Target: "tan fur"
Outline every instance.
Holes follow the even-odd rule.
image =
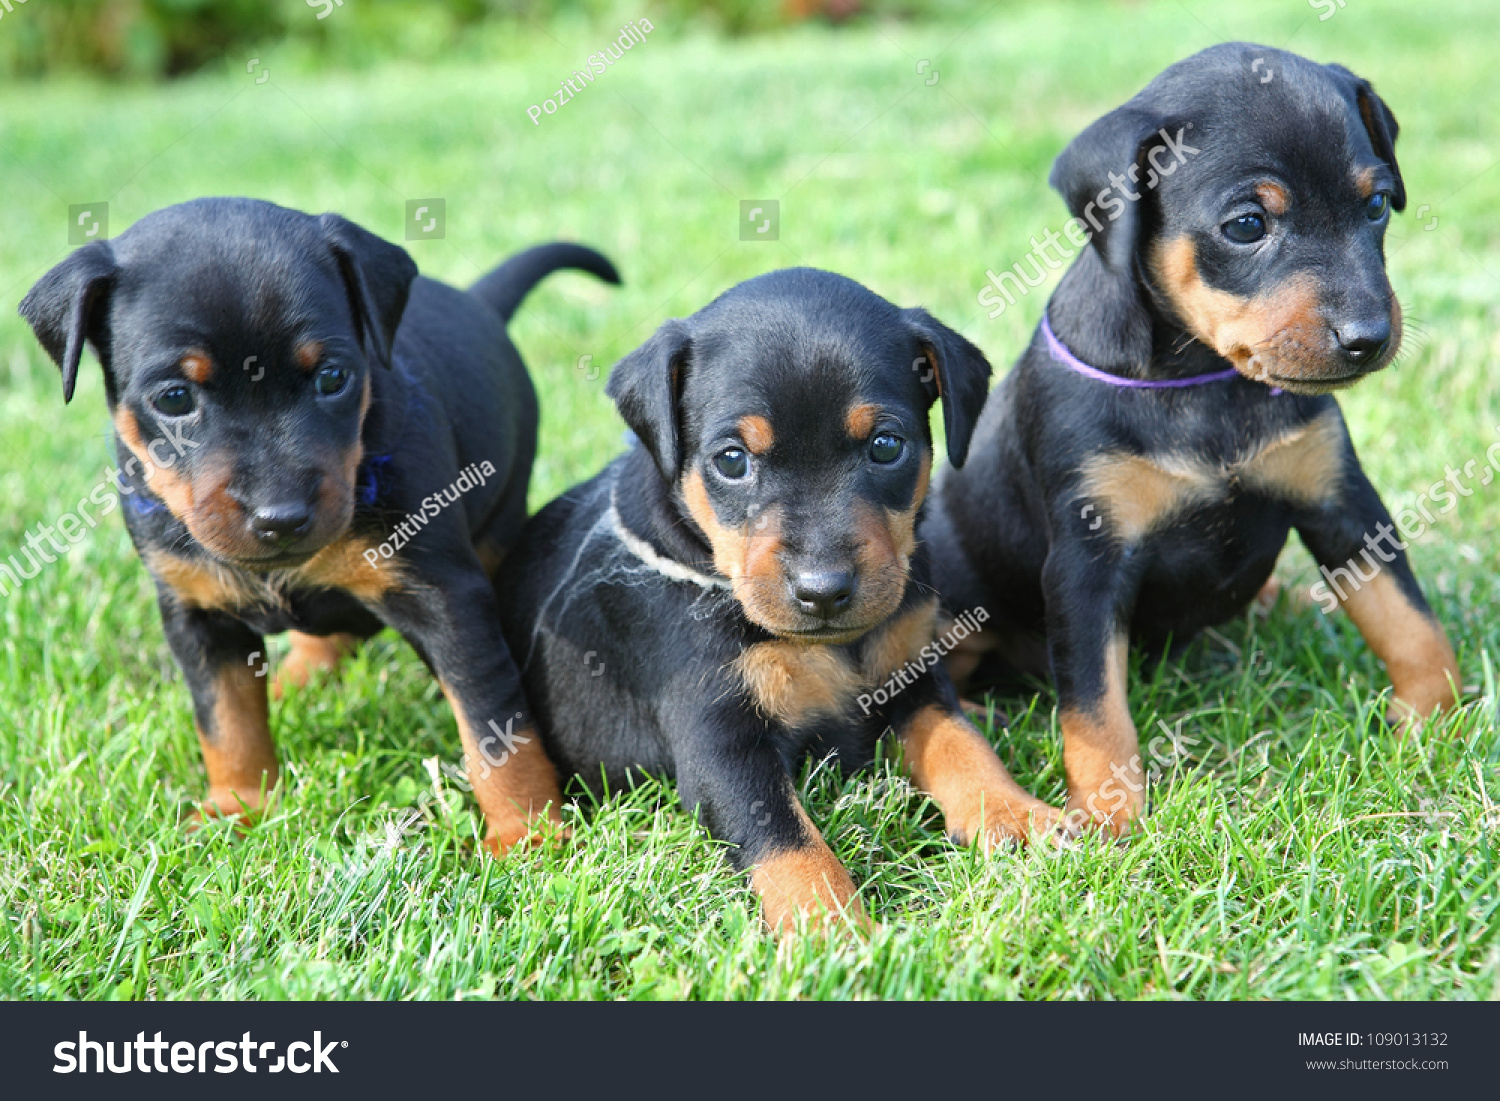
[[[878,686],[884,683],[894,671],[908,663],[917,661],[922,649],[933,641],[937,633],[937,599],[934,597],[919,604],[878,628],[864,644],[861,661],[863,676],[867,684]]]
[[[316,341],[306,341],[297,346],[294,354],[298,367],[305,372],[310,372],[322,362],[324,351],[323,343]]]
[[[213,363],[209,353],[195,349],[188,352],[179,362],[179,368],[187,379],[201,385],[209,380],[213,372]]]
[[[1284,188],[1272,181],[1264,181],[1256,187],[1256,193],[1262,205],[1268,213],[1277,216],[1285,214],[1289,206],[1289,197]]]
[[[1326,351],[1332,338],[1318,313],[1320,302],[1319,287],[1310,275],[1297,275],[1248,299],[1208,286],[1199,275],[1192,238],[1184,236],[1160,241],[1153,250],[1151,266],[1155,280],[1193,336],[1225,358],[1247,378],[1301,392],[1317,393],[1348,383],[1348,367],[1331,361]],[[1400,310],[1393,310],[1391,357],[1400,340]]]
[[[1103,827],[1116,836],[1124,835],[1146,807],[1145,781],[1136,729],[1129,713],[1126,680],[1128,665],[1128,640],[1122,634],[1112,640],[1106,652],[1106,691],[1092,710],[1064,710],[1060,717],[1064,742],[1064,761],[1068,782],[1068,821],[1071,829],[1089,825]]]
[[[485,847],[498,858],[522,842],[534,843],[541,839],[544,831],[560,829],[562,797],[556,771],[544,748],[539,734],[530,726],[512,730],[513,752],[487,724],[492,718],[503,731],[512,716],[491,716],[477,722],[465,713],[457,695],[440,678],[440,684],[456,718],[467,759],[469,781],[487,824]]]
[[[750,619],[774,635],[790,635],[805,627],[805,621],[789,596],[788,581],[780,559],[783,548],[780,511],[772,507],[736,530],[719,523],[700,471],[694,467],[683,479],[679,490],[685,509],[703,532],[712,550],[715,569],[731,581],[734,595]],[[907,572],[916,546],[915,520],[929,481],[931,457],[924,454],[918,487],[910,508],[890,511],[861,501],[854,507],[855,563],[859,575],[853,604],[843,621],[851,624],[848,637],[823,641],[851,642],[889,617],[901,603],[905,590]]]
[[[830,646],[797,644],[792,642],[772,641],[753,645],[745,649],[734,662],[735,670],[758,709],[766,716],[796,729],[815,716],[831,716],[846,713],[863,684],[854,666],[842,652]]]
[[[909,569],[910,559],[916,548],[915,526],[918,513],[929,488],[932,460],[930,453],[922,456],[918,482],[911,506],[903,510],[886,510],[886,519],[890,534],[890,542],[895,547],[902,571]]]
[[[1341,419],[1336,411],[1330,411],[1303,428],[1267,443],[1255,454],[1232,470],[1248,485],[1301,505],[1328,503],[1338,496],[1344,472],[1343,464],[1345,436]]]
[[[1329,502],[1337,496],[1343,473],[1344,431],[1338,413],[1331,411],[1311,423],[1265,443],[1247,455],[1220,466],[1183,455],[1140,456],[1116,451],[1091,456],[1082,469],[1080,499],[1096,506],[1110,526],[1110,534],[1118,540],[1133,544],[1189,509],[1225,499],[1236,483],[1303,505]]]
[[[187,560],[153,548],[142,554],[150,572],[168,585],[187,606],[210,610],[234,611],[262,605],[285,609],[289,592],[313,588],[340,588],[368,604],[376,603],[389,593],[403,588],[406,578],[400,559],[382,560],[379,570],[371,567],[362,552],[377,545],[372,540],[349,537],[331,544],[300,567],[261,573],[229,566],[207,559]]]
[[[1135,543],[1174,516],[1190,508],[1219,498],[1225,490],[1224,481],[1207,465],[1174,455],[1148,457],[1113,451],[1094,455],[1083,466],[1079,496],[1101,511],[1113,538],[1128,543]]]
[[[837,915],[861,927],[869,927],[869,921],[863,905],[856,895],[852,878],[831,850],[796,797],[792,795],[793,805],[804,830],[805,840],[800,847],[767,856],[756,864],[751,875],[752,885],[761,898],[764,918],[768,926],[782,936],[794,932],[799,918],[813,926],[825,925]]]
[[[251,665],[232,663],[222,668],[215,677],[211,732],[197,728],[210,788],[202,809],[207,816],[240,816],[262,809],[262,787],[268,793],[277,783],[279,772],[268,720],[268,706],[265,682]]]
[[[916,786],[931,796],[944,814],[946,832],[961,844],[977,843],[987,852],[1006,842],[1023,842],[1053,831],[1062,817],[1058,810],[1034,798],[1015,782],[983,736],[968,722],[932,704],[921,709],[901,732],[906,766]]]
[[[244,510],[228,491],[234,472],[226,456],[206,455],[196,461],[191,479],[182,473],[183,463],[171,449],[157,445],[157,451],[171,457],[171,465],[156,466],[135,415],[126,407],[118,407],[113,416],[117,434],[142,465],[147,486],[188,529],[193,538],[220,560],[254,561],[264,550],[249,530]],[[358,441],[340,457],[338,467],[325,470],[316,507],[316,531],[336,545],[338,535],[346,530],[354,509],[354,489],[363,455],[362,444]],[[367,376],[361,400],[361,425],[371,402],[371,387]]]
[[[1375,194],[1375,184],[1378,173],[1377,167],[1369,166],[1355,173],[1354,180],[1356,189],[1361,198],[1367,200]]]
[[[192,481],[179,473],[181,460],[171,448],[158,447],[158,452],[173,459],[173,466],[158,466],[151,456],[139,425],[132,411],[121,405],[115,411],[113,419],[118,436],[139,461],[146,484],[152,493],[159,498],[177,518],[184,519],[193,512],[195,497]]]
[[[349,593],[367,604],[377,603],[388,594],[402,588],[405,580],[403,565],[399,558],[383,559],[379,568],[372,567],[363,552],[378,548],[380,542],[374,537],[347,536],[324,548],[303,566],[286,572],[293,580],[289,588],[316,587],[338,588]]]
[[[872,404],[865,403],[852,406],[846,414],[845,423],[847,434],[855,440],[865,440],[872,434],[880,412],[879,406]]]
[[[316,673],[335,671],[343,659],[357,651],[359,640],[353,634],[339,633],[327,636],[316,636],[293,631],[288,633],[291,648],[289,654],[279,663],[272,689],[273,696],[280,700],[288,688],[305,688]]]
[[[1461,676],[1453,649],[1440,625],[1410,602],[1390,572],[1381,571],[1342,602],[1370,648],[1386,666],[1393,688],[1393,711],[1403,733],[1438,711],[1447,710],[1457,703],[1456,689],[1461,685]]]
[[[737,426],[741,438],[750,452],[757,455],[762,455],[768,452],[774,444],[775,435],[770,423],[766,418],[756,415],[747,415],[739,419]]]

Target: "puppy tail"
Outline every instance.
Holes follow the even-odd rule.
[[[469,291],[499,314],[507,323],[533,287],[554,270],[573,269],[589,272],[608,283],[618,285],[622,281],[611,261],[595,250],[576,244],[559,242],[533,247],[510,258],[477,282]]]

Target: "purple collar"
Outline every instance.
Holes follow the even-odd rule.
[[[1233,367],[1224,370],[1187,378],[1162,380],[1143,380],[1127,378],[1112,374],[1087,365],[1075,356],[1057,337],[1044,310],[1041,322],[1041,330],[1053,359],[1079,374],[1117,387],[1147,389],[1173,389],[1225,381],[1240,375]],[[1272,394],[1281,394],[1281,389],[1272,388]]]

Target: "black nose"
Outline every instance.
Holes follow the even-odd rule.
[[[251,529],[260,540],[267,543],[287,543],[306,533],[312,521],[307,507],[301,504],[287,503],[263,507],[255,511],[250,523]]]
[[[853,574],[845,571],[826,572],[798,574],[793,586],[793,592],[803,612],[827,619],[845,610],[851,601],[854,584]]]
[[[1359,322],[1345,326],[1335,332],[1341,351],[1350,363],[1363,368],[1379,359],[1389,346],[1392,334],[1389,318]]]

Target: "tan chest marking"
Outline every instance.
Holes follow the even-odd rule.
[[[362,552],[378,545],[369,540],[346,537],[327,546],[302,567],[263,575],[230,567],[208,560],[189,560],[159,551],[148,551],[145,556],[148,569],[170,587],[186,606],[207,610],[235,611],[256,606],[287,607],[289,594],[298,590],[322,588],[342,590],[364,603],[374,603],[403,585],[404,575],[398,560],[383,561],[379,570],[371,567]]]
[[[1133,543],[1190,509],[1225,499],[1236,483],[1300,505],[1323,503],[1335,499],[1343,476],[1343,429],[1337,413],[1330,412],[1312,423],[1262,445],[1247,456],[1222,465],[1183,455],[1142,456],[1115,451],[1094,456],[1083,467],[1080,497],[1085,506],[1092,503],[1103,515],[1115,539]]]
[[[852,662],[839,650],[829,646],[808,645],[779,641],[770,641],[749,646],[735,661],[735,669],[756,706],[766,716],[793,728],[799,727],[816,716],[834,716],[846,713],[862,685],[862,680]]]
[[[923,647],[934,641],[938,602],[934,598],[891,620],[868,636],[859,667],[839,648],[782,641],[761,642],[746,649],[735,662],[735,670],[759,712],[794,729],[815,718],[848,714],[859,693],[886,683],[893,671],[917,659]]]
[[[896,670],[918,659],[922,648],[932,643],[937,633],[937,599],[934,597],[892,620],[872,634],[871,638],[866,642],[862,656],[862,670],[866,683],[873,686],[883,685]]]

